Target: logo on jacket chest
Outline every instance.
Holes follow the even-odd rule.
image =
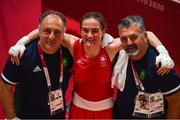
[[[100,57],[99,55],[99,62],[101,66],[106,66],[107,64],[107,57],[105,55],[101,55]]]
[[[100,64],[101,67],[107,66],[107,56],[103,55],[102,55],[97,58],[93,60],[86,60],[82,58],[80,58],[75,62],[80,65],[84,65],[91,64],[91,66],[93,62],[94,65]]]
[[[43,70],[38,66],[38,65],[34,68],[33,72],[39,72]]]

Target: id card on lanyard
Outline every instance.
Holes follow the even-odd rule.
[[[163,115],[164,113],[164,103],[163,94],[161,92],[151,93],[145,92],[145,89],[141,81],[142,81],[131,59],[131,65],[135,81],[136,85],[139,90],[137,95],[136,96],[135,105],[133,113],[132,117],[133,116],[139,118],[155,118]]]
[[[45,60],[41,49],[40,44],[38,44],[38,52],[40,56],[42,65],[43,66],[43,70],[45,74],[46,82],[47,80],[47,85],[49,89],[48,97],[49,103],[50,113],[52,116],[60,112],[60,111],[64,111],[63,95],[62,88],[61,86],[63,81],[63,56],[61,47],[60,49],[60,75],[59,82],[60,88],[56,90],[52,91],[51,90],[51,83],[49,74],[46,63],[45,64]]]

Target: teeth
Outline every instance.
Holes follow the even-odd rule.
[[[88,39],[88,41],[94,41],[94,39]]]
[[[135,46],[130,46],[127,48],[131,49],[136,47]]]
[[[93,39],[87,39],[86,41],[88,46],[94,46],[95,42],[95,40]]]

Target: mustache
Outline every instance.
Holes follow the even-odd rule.
[[[138,47],[135,45],[129,45],[128,44],[127,49],[133,49]]]

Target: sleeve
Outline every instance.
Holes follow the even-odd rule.
[[[16,85],[18,83],[19,77],[19,66],[17,66],[11,62],[10,57],[7,61],[3,71],[1,74],[1,76],[2,80],[8,84],[12,85]]]
[[[159,76],[160,82],[160,88],[164,95],[169,95],[174,93],[178,91],[179,91],[180,87],[180,79],[175,70],[173,68],[170,73],[162,76]]]

